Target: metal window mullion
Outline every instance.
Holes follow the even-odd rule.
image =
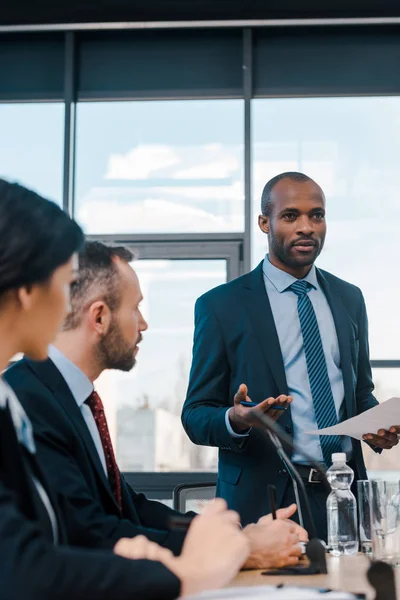
[[[243,266],[245,272],[249,271],[251,267],[252,216],[252,187],[251,140],[251,102],[253,89],[252,46],[252,30],[247,28],[243,30],[243,81],[244,103],[244,185],[245,205],[244,209],[245,213],[245,233],[243,251]]]
[[[64,154],[63,177],[63,209],[74,217],[74,180],[75,158],[76,111],[76,44],[75,33],[68,31],[65,36],[64,87],[65,116],[64,125]]]

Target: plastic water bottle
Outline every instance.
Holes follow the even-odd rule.
[[[332,455],[332,465],[328,470],[326,474],[332,490],[327,500],[328,544],[332,554],[336,556],[356,554],[358,550],[357,519],[357,509],[356,500],[350,488],[354,478],[354,472],[346,463],[346,453],[336,453]]]

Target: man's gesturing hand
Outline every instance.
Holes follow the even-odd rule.
[[[229,419],[232,427],[238,434],[252,427],[263,427],[254,415],[267,413],[272,420],[277,420],[281,415],[283,411],[279,410],[274,410],[274,405],[288,407],[293,399],[291,396],[281,395],[277,398],[270,397],[261,402],[255,407],[247,407],[240,405],[241,401],[252,402],[248,395],[248,389],[245,384],[241,384],[234,398],[234,406],[229,409]]]

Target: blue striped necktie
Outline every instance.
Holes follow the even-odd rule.
[[[337,424],[337,415],[320,334],[318,324],[312,303],[308,295],[312,286],[308,281],[298,280],[288,288],[298,296],[298,311],[302,334],[308,374],[316,420],[319,429],[329,427]],[[340,436],[321,436],[320,441],[325,464],[331,466],[331,453],[342,452]]]

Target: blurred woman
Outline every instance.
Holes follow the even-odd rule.
[[[176,558],[168,551],[142,537],[119,541],[114,552],[134,560],[129,560],[108,552],[84,551],[68,547],[59,507],[39,469],[35,457],[35,444],[31,424],[11,388],[0,378],[0,584],[2,600],[105,599],[111,600],[173,598],[226,584],[237,572],[248,556],[248,543],[238,527],[236,514],[226,510],[222,501],[211,507],[206,515],[195,518],[190,528],[181,556]],[[76,268],[76,254],[83,242],[83,231],[57,205],[18,185],[0,179],[0,373],[16,353],[24,353],[34,360],[46,360],[49,345],[59,330],[68,310],[69,290]]]

